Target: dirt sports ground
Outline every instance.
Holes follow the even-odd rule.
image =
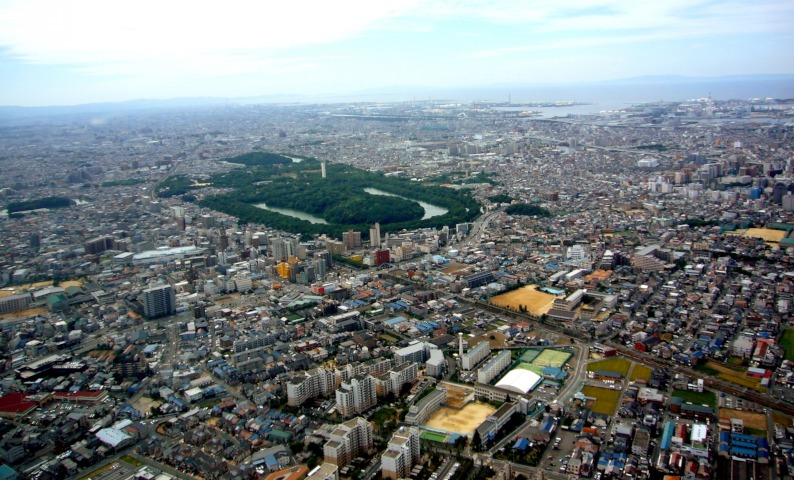
[[[459,409],[465,406],[467,402],[473,399],[473,395],[474,393],[472,389],[448,384],[443,384],[447,390],[447,398],[446,405],[454,408]]]
[[[744,233],[743,237],[749,237],[760,238],[768,242],[772,242],[779,243],[786,235],[786,231],[780,230],[775,230],[763,228],[750,228]]]
[[[526,306],[530,314],[541,315],[547,313],[552,307],[555,296],[550,294],[539,291],[535,285],[528,285],[501,295],[496,296],[491,299],[491,303],[495,305],[518,310],[520,305]]]
[[[477,427],[491,414],[496,410],[493,406],[483,403],[473,402],[460,409],[443,406],[433,413],[424,426],[434,429],[468,435],[473,434]]]

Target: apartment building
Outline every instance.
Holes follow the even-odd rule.
[[[348,417],[355,414],[359,414],[375,406],[377,402],[375,382],[372,376],[368,375],[357,375],[348,382],[343,382],[336,392],[337,412],[344,417]]]
[[[491,351],[489,342],[486,340],[479,343],[462,356],[462,370],[469,371],[473,369],[482,361],[490,355]]]
[[[511,352],[508,350],[504,350],[486,362],[478,371],[478,382],[488,384],[501,373],[512,364]]]
[[[418,427],[401,427],[398,431],[394,433],[386,449],[381,458],[382,472],[382,477],[390,479],[397,480],[408,476],[413,466],[417,464],[420,458],[420,450],[419,431]]]
[[[334,392],[335,386],[335,380],[332,372],[321,367],[298,374],[290,380],[287,386],[288,405],[293,406],[297,406],[301,405],[308,400],[320,396],[329,396]]]
[[[324,461],[328,463],[333,464],[341,468],[351,463],[353,459],[362,454],[369,454],[373,447],[373,427],[368,421],[361,417],[356,417],[341,424],[336,427],[331,434],[329,440],[324,447]]]
[[[144,310],[144,316],[151,319],[169,315],[176,313],[176,304],[175,291],[171,285],[163,285],[144,290],[142,293],[143,297],[142,302]]]

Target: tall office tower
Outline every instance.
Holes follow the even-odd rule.
[[[224,251],[229,246],[229,242],[226,230],[225,228],[221,228],[220,231],[219,244],[218,246],[220,251]]]
[[[322,178],[327,178],[326,161],[322,161],[321,164],[321,174]]]
[[[782,205],[782,201],[787,192],[787,188],[785,184],[781,182],[776,184],[773,189],[772,199],[772,203],[779,204],[777,205]]]
[[[381,243],[380,241],[381,237],[380,231],[380,227],[379,223],[375,223],[370,229],[370,243],[371,247],[375,248],[380,247]]]
[[[321,258],[315,258],[313,264],[314,265],[315,277],[320,280],[323,280],[325,277],[327,272],[327,268],[325,260]]]
[[[377,402],[375,382],[372,376],[366,375],[357,375],[351,379],[349,383],[342,383],[336,393],[337,410],[342,416],[347,417],[355,414],[359,414],[375,406]]]
[[[353,459],[361,455],[367,455],[373,448],[373,428],[370,422],[361,417],[356,417],[337,426],[331,434],[329,440],[324,447],[324,461],[336,465],[341,468],[351,463]]]
[[[143,297],[144,316],[150,319],[174,314],[176,310],[175,292],[172,286],[168,285],[163,285],[143,290]]]
[[[362,244],[361,241],[361,232],[357,231],[350,231],[346,232],[343,232],[343,236],[342,241],[348,249],[360,248]]]
[[[414,465],[418,463],[420,456],[419,429],[416,427],[400,427],[400,429],[394,434],[381,458],[382,470],[382,477],[397,480],[401,478],[408,477]]]
[[[323,250],[325,251],[315,252],[313,256],[316,259],[322,260],[325,263],[326,269],[333,267],[332,258],[332,253],[327,250]]]
[[[283,238],[277,237],[270,240],[270,248],[272,256],[275,260],[280,261],[286,261],[289,256],[289,248],[287,242],[285,242]]]

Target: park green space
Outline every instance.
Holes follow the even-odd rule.
[[[298,163],[289,157],[271,153],[254,152],[223,160],[228,163],[241,166],[229,172],[199,179],[186,175],[169,177],[156,188],[157,195],[161,197],[181,196],[186,200],[192,199],[190,193],[206,186],[223,189],[224,193],[206,196],[197,201],[200,205],[238,217],[241,223],[260,223],[278,229],[309,236],[323,233],[339,238],[343,232],[353,230],[367,234],[372,223],[380,223],[382,232],[450,225],[471,221],[480,214],[480,206],[468,190],[457,190],[366,171],[349,165],[334,163],[326,164],[326,179],[321,176],[321,162],[311,158],[303,158]],[[299,211],[326,220],[326,224],[316,223],[257,207],[264,202],[270,207]],[[424,210],[416,201],[422,201],[445,209],[447,213],[423,220]],[[400,197],[370,194],[364,189],[374,189]]]

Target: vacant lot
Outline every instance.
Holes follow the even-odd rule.
[[[445,267],[442,271],[443,273],[451,275],[455,275],[470,270],[472,267],[466,264],[462,264],[454,261],[450,261]]]
[[[587,367],[588,371],[602,370],[609,371],[621,374],[625,378],[628,374],[631,365],[631,361],[621,358],[614,357],[589,363]]]
[[[713,361],[708,361],[703,364],[696,367],[695,370],[704,372],[722,380],[728,381],[763,393],[767,390],[760,385],[761,379],[747,376],[746,371],[743,367],[729,367]]]
[[[652,373],[652,368],[645,366],[646,365],[635,364],[630,377],[631,381],[639,380],[643,380],[647,382],[650,378]]]
[[[528,312],[535,315],[541,315],[547,313],[552,307],[553,302],[556,297],[553,295],[539,291],[535,285],[529,285],[504,294],[493,297],[490,302],[495,305],[510,308],[515,310],[519,310],[519,306],[523,306],[527,308]]]
[[[673,391],[672,396],[680,397],[686,402],[699,405],[707,405],[715,409],[717,404],[716,399],[716,395],[710,391],[699,392],[677,389]]]
[[[785,359],[794,361],[794,329],[785,329],[780,339],[780,343],[785,353],[784,357]]]
[[[767,420],[765,414],[726,408],[720,408],[719,415],[720,419],[738,418],[743,420],[745,427],[756,430],[768,430]]]
[[[9,319],[29,317],[33,316],[42,315],[46,315],[49,313],[47,309],[40,307],[31,308],[1,315],[0,316],[0,320]]]
[[[590,386],[586,386],[582,389],[582,393],[587,397],[596,399],[595,403],[588,402],[588,406],[592,408],[593,412],[601,414],[610,415],[614,414],[621,391]]]
[[[473,434],[476,428],[491,414],[497,410],[493,406],[485,403],[475,402],[468,404],[460,410],[443,406],[433,413],[425,425],[430,428],[438,430],[457,433],[465,435]]]

